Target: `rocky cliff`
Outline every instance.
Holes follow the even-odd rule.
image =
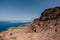
[[[39,18],[34,19],[33,23],[32,24],[28,24],[20,26],[15,28],[11,28],[6,31],[0,33],[0,40],[60,40],[60,7],[56,7],[52,8],[49,8],[44,10]]]

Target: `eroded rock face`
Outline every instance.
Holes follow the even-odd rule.
[[[42,12],[41,17],[36,19],[35,20],[33,24],[32,25],[32,26],[36,26],[36,25],[40,28],[45,29],[47,28],[51,28],[51,25],[53,26],[52,29],[53,28],[55,24],[60,24],[58,23],[60,20],[60,7],[56,7],[54,8],[50,8],[43,11],[45,12]],[[37,31],[42,30],[40,29]],[[36,28],[36,30],[37,30],[37,29]]]
[[[37,18],[33,20],[35,21],[31,24],[27,25],[25,25],[15,28],[11,28],[6,31],[5,31],[1,33],[0,34],[0,40],[60,40],[60,7],[54,7],[56,8],[51,8],[44,10],[44,13],[43,11],[40,18]]]
[[[60,17],[60,7],[54,7],[56,8],[51,8],[47,9],[43,12],[42,13],[40,19],[41,20],[45,20],[45,21],[54,19],[55,20],[59,19]]]

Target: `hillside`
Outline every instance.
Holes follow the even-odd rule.
[[[11,28],[5,31],[0,33],[0,40],[60,40],[60,7],[53,7],[55,8],[50,8],[46,9],[42,12],[40,17],[35,19],[34,20],[32,24],[28,24],[17,27],[13,28]]]

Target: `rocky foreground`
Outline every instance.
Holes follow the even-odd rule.
[[[43,11],[45,12],[42,12],[41,17],[34,19],[34,22],[32,24],[28,24],[20,26],[15,28],[11,28],[6,31],[0,33],[0,40],[60,40],[60,7],[56,7],[54,8],[50,8]]]

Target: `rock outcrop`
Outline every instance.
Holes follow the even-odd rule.
[[[28,25],[23,25],[19,27],[13,28],[8,29],[8,30],[0,33],[0,40],[60,40],[60,7],[56,7],[54,8],[49,8],[43,11],[45,12],[42,12],[41,17],[34,19],[33,23]]]
[[[56,8],[51,8],[44,10],[44,13],[43,11],[40,18],[36,18],[33,23],[32,25],[34,26],[36,25],[40,27],[38,28],[42,27],[41,28],[43,27],[45,29],[47,27],[51,28],[48,26],[60,24],[58,23],[60,20],[60,7],[54,7]],[[34,24],[35,25],[33,25],[33,24]],[[40,30],[41,30],[41,29],[40,28]],[[39,31],[39,30],[38,29],[38,31]]]

